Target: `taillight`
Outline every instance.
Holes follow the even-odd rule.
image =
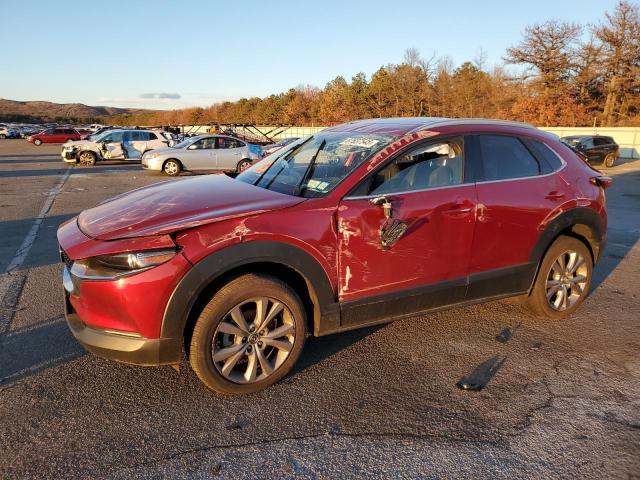
[[[604,189],[608,188],[612,183],[613,181],[612,177],[600,175],[602,176],[595,176],[590,178],[590,183],[597,186],[601,187]]]

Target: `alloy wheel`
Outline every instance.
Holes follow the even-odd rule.
[[[82,165],[89,166],[94,164],[94,155],[89,152],[82,152],[79,157],[79,163]]]
[[[176,175],[179,171],[179,166],[174,162],[170,161],[165,164],[164,169],[165,173],[169,175]]]
[[[552,265],[547,276],[546,287],[546,296],[550,306],[557,311],[563,311],[571,307],[585,294],[588,278],[588,269],[584,256],[577,252],[570,250],[564,252],[558,256]]]
[[[260,297],[250,299],[238,304],[228,312],[216,328],[212,340],[212,358],[214,366],[221,375],[234,383],[246,384],[260,381],[276,372],[288,358],[296,340],[295,335],[295,320],[289,308],[281,302],[273,298]]]
[[[615,160],[615,156],[610,154],[605,159],[604,163],[605,167],[610,168],[611,168],[614,166]]]

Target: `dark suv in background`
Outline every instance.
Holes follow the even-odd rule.
[[[619,157],[619,145],[614,141],[612,137],[606,136],[586,135],[584,136],[569,136],[561,138],[560,141],[569,146],[585,157],[588,162],[601,164],[608,168],[612,168]]]

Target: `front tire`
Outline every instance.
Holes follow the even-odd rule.
[[[40,146],[42,144],[42,140],[38,139],[35,139],[33,143],[35,144],[33,145]]]
[[[0,134],[0,139],[4,139],[3,140],[7,138],[8,137],[4,134]]]
[[[526,302],[529,309],[538,317],[558,320],[566,317],[574,312],[587,296],[592,278],[593,266],[593,260],[590,251],[584,243],[576,238],[561,235],[550,247],[543,259],[533,288]]]
[[[605,158],[603,164],[606,168],[611,168],[614,166],[616,158],[615,154],[608,154]]]
[[[82,151],[78,156],[78,163],[83,166],[94,166],[96,163],[96,154],[90,151]]]
[[[165,162],[163,166],[163,172],[168,175],[171,176],[177,176],[181,173],[182,168],[181,164],[176,160],[170,159]]]
[[[280,380],[290,371],[302,352],[306,333],[306,317],[302,302],[299,297],[288,285],[273,277],[265,275],[248,274],[231,281],[218,291],[204,308],[197,321],[191,339],[189,354],[191,366],[201,381],[209,388],[219,393],[236,395],[253,393],[264,389]]]

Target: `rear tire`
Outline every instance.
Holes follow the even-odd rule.
[[[42,140],[38,139],[35,139],[33,143],[35,144],[33,145],[40,146],[42,144]]]
[[[223,394],[237,395],[253,393],[265,389],[283,378],[291,369],[298,359],[303,349],[306,332],[306,315],[299,296],[285,283],[269,275],[247,274],[232,280],[217,292],[204,308],[197,321],[191,339],[189,354],[191,367],[203,383],[210,389]]]
[[[526,302],[527,307],[538,317],[556,320],[564,318],[572,314],[584,300],[588,294],[593,272],[593,261],[590,250],[583,242],[575,238],[561,235],[550,247],[542,260],[533,289]]]
[[[237,173],[241,173],[252,165],[252,161],[248,159],[242,159],[238,164],[236,170]]]
[[[603,162],[603,165],[607,168],[611,168],[614,166],[616,158],[615,154],[608,154],[605,158]]]
[[[182,170],[182,166],[179,161],[172,159],[168,159],[163,165],[163,172],[170,176],[178,176]]]

